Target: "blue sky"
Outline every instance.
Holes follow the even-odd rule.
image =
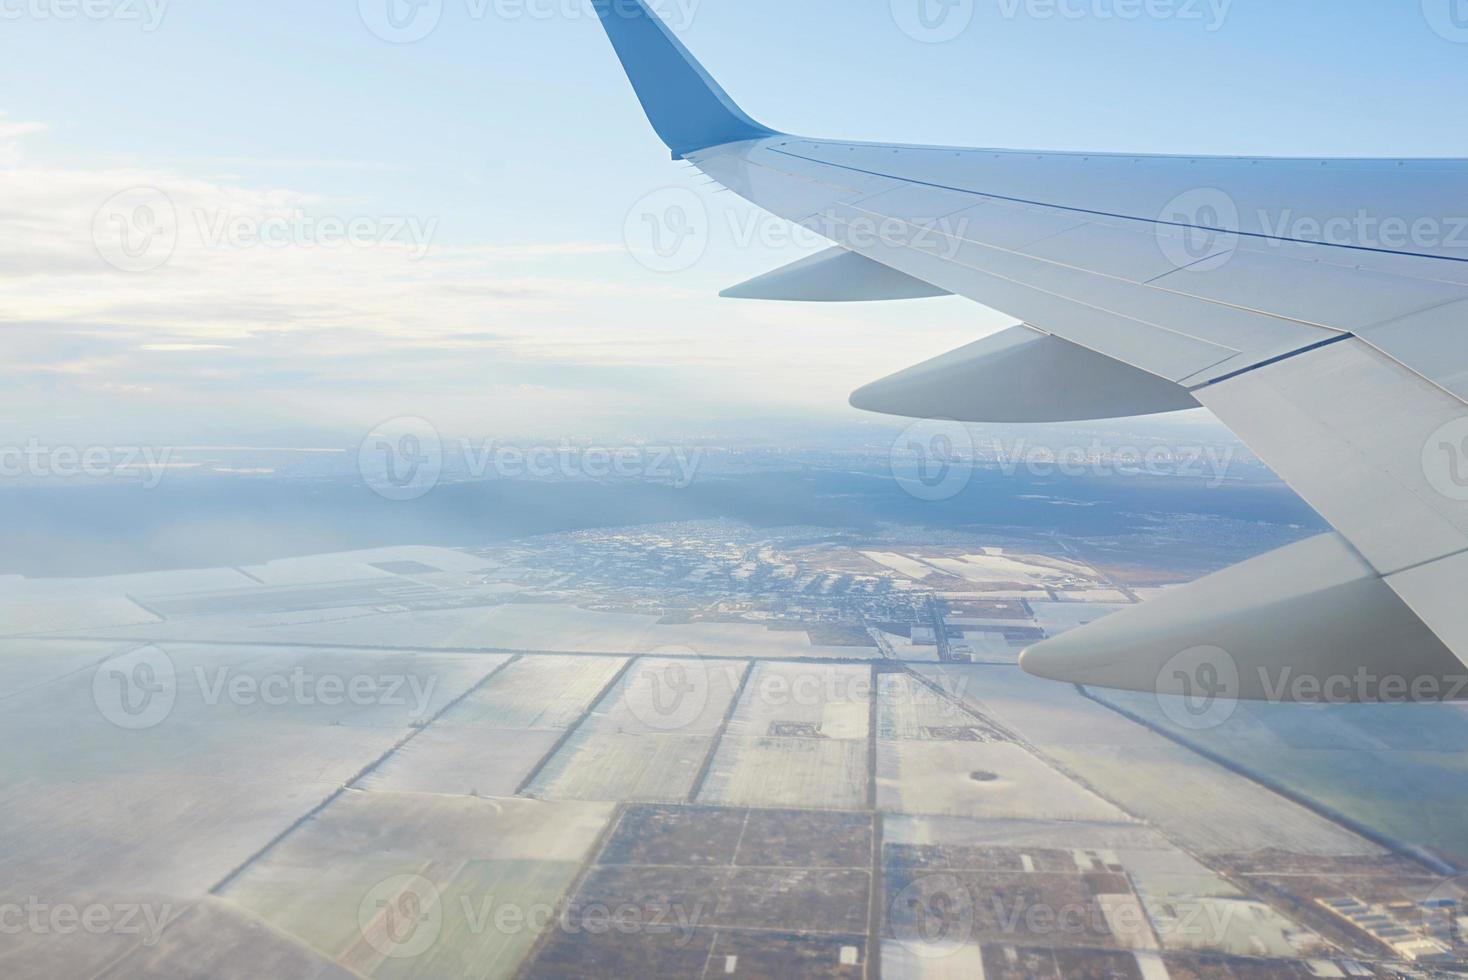
[[[73,438],[102,424],[146,438],[207,439],[291,432],[350,433],[392,414],[419,414],[476,434],[698,435],[791,422],[840,425],[857,417],[843,402],[849,389],[1001,327],[1008,321],[959,299],[816,309],[718,301],[717,290],[788,260],[803,246],[740,245],[728,231],[754,212],[728,194],[705,195],[715,228],[703,259],[672,274],[646,269],[627,248],[624,229],[640,200],[667,187],[700,187],[651,134],[599,27],[578,0],[445,0],[436,28],[416,43],[388,44],[368,30],[358,0],[241,3],[90,0],[101,19],[73,15],[76,0],[0,0],[0,181],[6,189],[2,319],[12,343],[0,430],[11,437]],[[1468,156],[1461,96],[1468,88],[1467,0],[976,0],[966,29],[945,43],[923,43],[899,27],[915,0],[669,0],[686,43],[752,116],[781,130],[812,135],[907,142],[1196,153]],[[387,245],[338,249],[184,244],[161,269],[126,273],[97,262],[92,223],[113,192],[158,187],[196,233],[219,221],[299,214],[371,219],[381,237],[400,219],[425,230],[423,255]]]

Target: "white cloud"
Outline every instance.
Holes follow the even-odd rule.
[[[22,141],[25,137],[47,131],[48,127],[44,123],[13,121],[4,113],[0,111],[0,166],[12,166],[18,163],[21,157]]]
[[[146,418],[171,426],[300,418],[349,428],[379,421],[384,410],[443,414],[445,428],[677,425],[780,410],[842,412],[850,388],[984,333],[970,309],[933,326],[901,324],[917,311],[931,319],[942,305],[833,310],[725,302],[697,274],[656,275],[634,264],[622,243],[587,240],[486,244],[440,241],[438,217],[339,199],[315,190],[251,186],[162,167],[42,168],[17,152],[0,173],[0,331],[24,343],[25,355],[0,369],[14,384],[0,399],[0,419],[94,416],[99,420]],[[44,126],[0,120],[0,146],[15,145]],[[66,412],[34,412],[37,399],[66,399]]]

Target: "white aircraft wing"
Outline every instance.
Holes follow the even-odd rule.
[[[786,136],[752,121],[706,73],[642,0],[594,0],[611,40],[654,127],[672,151],[748,201],[831,239],[834,249],[731,289],[726,295],[787,300],[863,300],[957,294],[1009,315],[1022,325],[858,390],[854,406],[892,414],[976,421],[1049,421],[1122,416],[1206,406],[1228,424],[1340,532],[1240,566],[1026,651],[1025,669],[1066,681],[1174,693],[1195,691],[1201,672],[1220,693],[1291,700],[1435,700],[1468,696],[1468,612],[1457,597],[1468,568],[1468,160],[1234,158],[1067,153],[861,143]]]

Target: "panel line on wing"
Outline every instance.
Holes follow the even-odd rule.
[[[775,147],[768,147],[769,151],[826,166],[994,200],[1136,222],[1157,226],[1167,226],[1198,231],[1252,238],[1260,240],[1417,258],[1468,264],[1468,258],[1350,244],[1314,241],[1247,231],[1167,221],[1156,218],[1145,218],[1122,213],[1088,209],[1036,200],[989,193],[880,172],[805,156]]]
[[[1185,265],[1164,272],[1139,284],[1155,288],[1163,288],[1155,285],[1161,280],[1166,278],[1176,272],[1188,271],[1203,263],[1211,261],[1229,253],[1230,249],[1221,249],[1217,252],[1213,252]],[[1188,293],[1179,293],[1177,294],[1197,298],[1201,298]],[[1266,311],[1249,310],[1253,312],[1264,312]],[[1179,292],[1175,290],[1164,290],[1171,292]],[[1243,307],[1235,307],[1241,309],[1250,309]]]
[[[963,269],[1006,282],[1089,309],[1128,320],[1141,326],[1164,331],[1185,339],[1205,344],[1236,355],[1244,352],[1235,348],[1225,346],[1214,341],[1192,335],[1163,324],[1141,319],[1134,315],[1095,304],[1066,293],[1056,291],[1002,274],[996,271],[971,265],[956,259],[947,259],[946,262]],[[930,254],[909,244],[899,242],[893,244],[921,255]],[[834,215],[827,215],[833,222],[849,228],[852,224]],[[966,239],[957,239],[976,245],[1001,251],[1007,250]],[[1087,270],[1061,266],[1081,273],[1100,275]],[[894,218],[914,229],[919,228],[904,219]],[[1032,258],[1022,253],[1011,253],[1023,258]]]
[[[1251,372],[1277,364],[1295,357],[1313,352],[1325,347],[1350,339],[1356,336],[1350,333],[1344,333],[1337,336],[1279,355],[1188,388],[1189,392],[1195,392],[1242,376]]]
[[[1448,560],[1468,554],[1468,547],[1459,550],[1453,551],[1434,558],[1427,559],[1381,574],[1384,579],[1388,579]]]
[[[1195,345],[1198,349],[1211,348],[1221,355],[1205,364],[1194,364],[1185,374],[1191,377],[1245,353],[1235,348],[1180,332],[1167,326],[1140,319],[1132,315],[1096,305],[1079,298],[1009,277],[997,272],[976,267],[954,260],[948,260],[947,265],[974,274],[1009,284],[1018,288],[1107,316],[1126,321],[1139,327],[1156,331]],[[1075,330],[1062,331],[1058,327],[1040,322],[1039,326],[1079,345],[1150,373],[1167,376],[1164,372],[1137,362],[1125,352],[1110,350],[1100,350],[1093,344],[1087,344],[1076,336]],[[892,243],[896,247],[920,256],[928,254],[921,250],[902,243]],[[838,225],[849,227],[849,223],[833,215],[830,219]],[[949,291],[964,295],[969,294],[960,286],[956,286]],[[985,303],[984,299],[970,295],[976,302]],[[995,306],[1001,312],[1009,312]]]
[[[1145,282],[1075,265],[1023,251],[940,231],[946,238],[1054,267],[1088,275],[1177,297],[1214,307],[1329,331],[1346,336],[1350,336],[1350,331],[1327,324],[1302,319],[1266,310],[1238,305],[1183,291],[1157,286],[1154,282],[1189,266],[1172,269],[1150,281]],[[903,217],[869,210],[862,206],[868,202],[864,200],[844,205],[876,216],[904,222],[909,228],[920,229],[920,226]],[[1029,249],[1048,239],[1067,233],[1068,229],[1052,233],[1023,246]],[[1177,330],[1173,332],[1211,343],[1216,342]],[[954,259],[948,260],[967,268],[977,268]],[[1152,323],[1161,329],[1174,329],[1159,323]],[[1201,262],[1216,256],[1210,256],[1198,261]]]
[[[1072,294],[1059,292],[963,261],[955,257],[941,260],[964,269],[1001,279],[1011,283],[1147,326],[1239,354],[1246,353],[1240,349],[1220,344],[1217,340],[1198,336],[1154,320],[1141,318],[1134,314],[1083,300]],[[1032,255],[1028,253],[939,231],[944,238],[1084,275],[1094,276],[1127,285],[1141,287],[1136,281]],[[1296,320],[1263,311],[1257,311],[1170,290],[1155,290],[1210,306],[1242,313],[1267,317],[1308,327],[1328,330],[1343,337],[1351,334],[1338,328]],[[911,230],[922,231],[923,227],[906,218],[865,209],[860,203],[844,205],[850,209],[899,222]],[[846,227],[851,223],[829,212],[824,216]],[[893,243],[925,255],[930,254],[907,243]]]
[[[1330,331],[1348,337],[1353,331],[1347,328],[1272,311],[1225,301],[1166,286],[1156,285],[1159,281],[1175,273],[1217,257],[1217,254],[1201,257],[1188,265],[1168,270],[1161,275],[1145,280],[1133,279],[1079,266],[1020,250],[945,232],[941,232],[947,238],[1029,260],[1049,266],[1095,276],[1130,286],[1145,287],[1153,293],[1181,298],[1193,302],[1203,303],[1214,309],[1229,310],[1311,328]],[[901,221],[911,228],[919,227],[907,218],[869,209],[866,205],[900,189],[896,188],[879,192],[857,202],[835,202],[874,215]],[[837,189],[843,186],[831,182],[818,180],[807,175],[784,171],[753,160],[748,160],[748,164],[810,183],[820,183]],[[1217,344],[1217,340],[1210,340],[1169,327],[1165,324],[1145,320],[1140,321],[1190,337]],[[1064,229],[1050,232],[1033,241],[1027,242],[1023,248],[1032,248],[1042,242],[1066,233]],[[986,196],[976,192],[913,181],[933,188],[971,196]],[[821,212],[806,212],[800,217],[791,219],[799,222],[808,220]],[[946,214],[938,216],[935,220],[966,210],[962,207],[946,209]],[[967,263],[944,259],[966,268],[975,268]],[[1286,262],[1298,262],[1303,260],[1293,257],[1283,257]],[[827,166],[841,168],[840,164],[823,164]],[[1048,208],[1052,206],[1035,204],[1031,206]],[[797,156],[782,151],[787,156]],[[890,178],[897,181],[906,178]],[[1056,208],[1073,211],[1077,209]]]

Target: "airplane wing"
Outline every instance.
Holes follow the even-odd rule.
[[[833,241],[834,249],[730,290],[727,295],[796,300],[863,300],[956,294],[1012,316],[1022,325],[860,389],[851,399],[856,407],[895,414],[974,421],[1056,421],[1144,414],[1203,405],[1229,425],[1340,532],[1268,555],[1030,649],[1021,662],[1031,672],[1064,681],[1168,693],[1193,693],[1204,680],[1216,694],[1281,700],[1418,701],[1468,698],[1468,608],[1457,599],[1468,565],[1468,160],[1277,159],[1068,153],[866,143],[792,136],[773,131],[744,114],[642,0],[595,0],[596,8],[651,123],[673,152],[740,196]]]

